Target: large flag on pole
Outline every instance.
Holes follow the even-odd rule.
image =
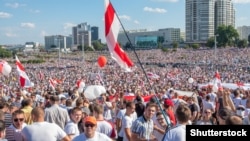
[[[105,34],[107,45],[109,49],[112,59],[113,59],[119,64],[121,68],[125,69],[127,71],[131,71],[130,68],[131,67],[133,66],[133,63],[121,47],[117,41],[117,39],[119,31],[121,25],[119,20],[112,5],[109,0],[105,0]]]
[[[19,76],[19,83],[21,87],[31,87],[33,86],[25,71],[24,67],[19,60],[17,56],[15,56],[16,60],[17,71]]]

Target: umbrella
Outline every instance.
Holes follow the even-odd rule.
[[[92,100],[97,98],[100,97],[101,94],[106,93],[106,90],[104,86],[100,85],[91,85],[87,86],[87,87],[84,92],[84,96],[89,100]]]

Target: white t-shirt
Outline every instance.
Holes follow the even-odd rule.
[[[117,118],[123,120],[121,119],[125,116],[126,110],[127,109],[121,109],[123,110],[119,110],[119,112],[117,114]],[[135,121],[137,118],[137,114],[138,113],[134,112],[131,114],[132,120],[133,121]]]
[[[115,130],[113,126],[112,127],[111,123],[110,123],[105,120],[101,120],[103,121],[97,121],[97,127],[96,131],[104,134],[108,136],[108,137],[115,138],[116,136]]]
[[[117,115],[117,118],[121,120],[122,120],[125,115],[126,111],[126,109],[123,109],[119,111]],[[134,122],[137,118],[137,113],[135,112],[133,113],[132,113],[130,117],[132,118],[132,122]],[[118,133],[118,136],[123,137],[124,132],[121,132],[122,130]]]
[[[210,101],[212,102],[213,106],[216,106],[216,102],[217,96],[215,93],[210,93],[208,94],[210,97]]]
[[[67,133],[65,134],[72,135],[72,139],[80,134],[78,127],[79,126],[75,123],[71,121],[67,123],[64,129],[64,131]]]
[[[164,141],[186,141],[186,125],[175,125],[177,126],[173,128],[167,132],[163,140]]]
[[[203,99],[202,101],[203,107],[203,112],[201,113],[204,113],[206,109],[209,109],[214,111],[215,109],[214,105],[211,103],[213,102],[207,101]]]
[[[60,140],[68,135],[58,126],[58,125],[54,123],[44,122],[34,122],[34,123],[23,128],[22,133],[23,134],[26,141],[55,141]]]
[[[103,102],[104,110],[104,114],[103,112],[104,119],[109,121],[110,120],[112,119],[111,109],[108,108],[112,106],[112,103],[110,102],[105,102],[104,104]]]
[[[123,141],[128,141],[128,139],[125,134],[125,128],[131,128],[133,121],[131,120],[134,120],[130,117],[126,115],[125,116],[122,120],[122,125],[121,129],[119,133],[119,136],[122,137],[123,135]]]
[[[232,100],[236,108],[240,105],[241,105],[241,100],[243,100],[239,97],[237,97]]]
[[[161,133],[155,130],[154,129],[153,134],[156,138],[158,141],[161,141],[164,135],[164,134]],[[156,126],[161,129],[165,130],[159,123],[157,120],[157,118],[155,114],[153,117],[153,121]],[[165,120],[165,119],[164,118],[164,120]]]
[[[112,141],[107,135],[97,132],[95,132],[95,134],[93,138],[87,138],[84,133],[81,134],[73,139],[72,141]]]

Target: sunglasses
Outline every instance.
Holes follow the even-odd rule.
[[[92,124],[85,124],[85,127],[90,127],[92,128],[96,125]]]
[[[20,121],[20,122],[24,121],[24,118],[18,118],[20,119],[17,118],[13,120],[15,121],[13,122],[17,122]]]

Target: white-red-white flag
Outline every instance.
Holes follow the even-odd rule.
[[[130,66],[131,68],[134,64],[133,63],[121,47],[117,41],[117,39],[120,28],[121,25],[119,20],[112,5],[109,0],[105,0],[105,34],[107,45],[109,49],[112,59],[113,59],[119,64],[121,68],[125,69],[125,71],[131,71]]]
[[[152,72],[147,72],[147,76],[152,79],[159,79],[160,77],[160,76]]]
[[[77,88],[84,88],[85,86],[85,85],[84,81],[80,79],[81,80],[77,80],[76,84]]]
[[[54,90],[57,84],[58,84],[57,80],[50,78],[49,81],[50,88],[51,86]]]
[[[21,87],[32,87],[32,84],[25,71],[25,68],[24,67],[19,60],[17,56],[15,56],[16,62],[17,70],[19,77],[19,83]]]
[[[219,89],[223,89],[220,75],[218,71],[216,71],[214,76],[213,85],[215,91],[217,91]]]
[[[39,79],[42,80],[44,79],[44,75],[41,71],[41,69],[38,74]]]

